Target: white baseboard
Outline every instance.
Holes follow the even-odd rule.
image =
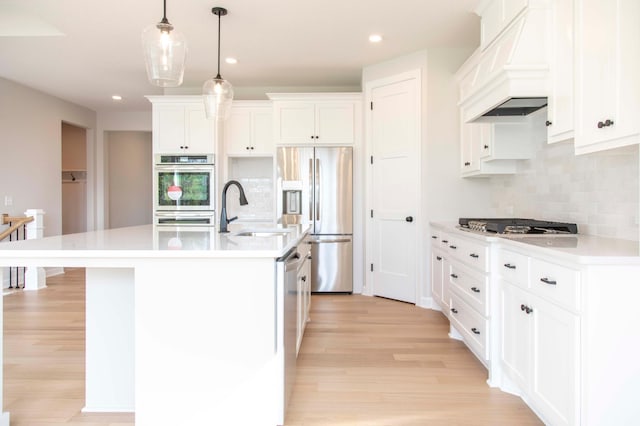
[[[10,413],[8,412],[2,412],[0,415],[0,426],[10,426]]]
[[[426,297],[422,296],[417,305],[419,307],[426,309],[433,309],[433,305],[434,305],[432,297]]]
[[[81,409],[81,412],[86,413],[134,413],[136,409],[129,407],[122,407],[118,408],[110,407],[85,407]]]

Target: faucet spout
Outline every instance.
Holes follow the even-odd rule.
[[[229,180],[223,188],[222,197],[221,216],[220,218],[219,233],[228,233],[228,224],[233,221],[237,219],[237,216],[230,218],[227,217],[226,202],[227,194],[227,190],[231,185],[235,185],[239,190],[240,194],[239,199],[240,205],[246,205],[248,204],[243,187],[238,181],[234,180]]]

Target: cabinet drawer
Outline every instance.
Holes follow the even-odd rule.
[[[451,295],[450,319],[457,331],[462,334],[467,344],[473,351],[479,357],[483,360],[489,360],[488,342],[489,332],[488,320],[480,315],[453,292]]]
[[[483,272],[489,272],[489,247],[480,243],[479,243],[455,236],[450,236],[449,239],[448,248],[449,252],[463,262]]]
[[[525,289],[529,287],[529,272],[530,268],[529,263],[529,257],[518,253],[503,249],[498,249],[498,265],[497,269],[500,276],[505,280]]]
[[[534,293],[548,300],[564,306],[570,309],[580,309],[580,271],[552,263],[533,258],[531,260],[531,288]]]
[[[489,316],[489,311],[488,293],[489,285],[489,277],[481,273],[472,270],[456,263],[452,262],[450,268],[449,281],[452,287],[458,293],[456,294],[479,313],[484,316]]]

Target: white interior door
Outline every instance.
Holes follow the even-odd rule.
[[[371,89],[372,108],[371,113],[371,151],[373,158],[371,166],[371,204],[373,212],[372,222],[372,268],[373,294],[412,303],[416,303],[416,289],[417,273],[416,262],[419,234],[418,229],[420,191],[419,152],[419,85],[416,77]]]

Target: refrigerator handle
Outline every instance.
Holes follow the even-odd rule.
[[[320,179],[321,168],[320,163],[320,159],[316,159],[316,195],[315,199],[316,211],[316,216],[315,220],[319,222],[320,220],[320,208],[321,196],[320,192],[321,188]]]
[[[313,221],[313,191],[314,187],[313,170],[313,159],[309,157],[309,193],[308,191],[309,197],[309,221]]]

